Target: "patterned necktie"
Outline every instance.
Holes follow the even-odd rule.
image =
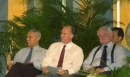
[[[62,67],[64,57],[65,49],[66,45],[64,45],[61,52],[59,60],[57,67]]]
[[[24,63],[28,63],[31,59],[33,48],[31,48],[29,53]]]
[[[102,68],[106,67],[107,55],[107,48],[106,50],[107,46],[104,46],[102,55],[100,63],[100,68]]]

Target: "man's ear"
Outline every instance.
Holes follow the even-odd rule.
[[[72,33],[71,37],[73,40],[74,35]]]
[[[122,36],[119,36],[119,39],[122,40]]]
[[[37,40],[40,41],[40,37],[37,37]]]

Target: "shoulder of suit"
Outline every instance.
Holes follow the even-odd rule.
[[[120,44],[116,44],[116,48],[125,48]]]

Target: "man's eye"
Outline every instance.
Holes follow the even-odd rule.
[[[26,37],[29,38],[34,38],[32,37]]]

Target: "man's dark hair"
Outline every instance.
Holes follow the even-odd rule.
[[[123,29],[118,27],[114,27],[113,29],[112,27],[112,31],[117,31],[118,32],[117,35],[122,37],[121,40],[124,38],[124,33]]]
[[[74,26],[68,25],[63,27],[70,27],[72,34],[75,35],[76,34],[76,30]]]
[[[71,30],[73,35],[77,34],[76,33],[75,27],[73,26],[71,26]]]

